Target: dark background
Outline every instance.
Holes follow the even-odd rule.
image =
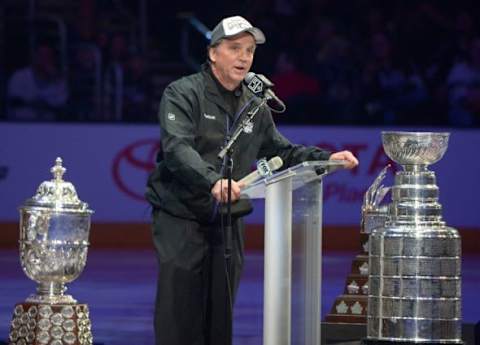
[[[165,85],[179,77],[196,71],[205,59],[207,40],[198,25],[211,29],[225,16],[242,15],[266,33],[267,43],[258,48],[253,70],[266,75],[276,83],[275,91],[288,105],[287,115],[277,117],[277,122],[290,124],[385,125],[474,127],[480,125],[480,38],[478,28],[479,4],[474,0],[434,1],[319,0],[191,1],[37,0],[5,0],[0,3],[0,120],[16,121],[155,122],[158,103]],[[53,65],[47,77],[37,83],[39,88],[59,87],[54,95],[59,102],[37,98],[28,101],[22,100],[22,93],[12,96],[9,85],[14,74],[31,63]],[[21,116],[10,109],[29,107],[29,116]],[[52,51],[43,54],[39,47]]]

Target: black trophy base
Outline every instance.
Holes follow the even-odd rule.
[[[465,343],[463,341],[457,342],[425,342],[403,341],[399,341],[391,340],[393,341],[382,340],[378,340],[370,339],[364,338],[366,339],[362,339],[361,344],[364,345],[445,345],[449,344],[462,345]]]

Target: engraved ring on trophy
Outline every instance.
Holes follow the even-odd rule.
[[[79,276],[85,267],[89,242],[90,218],[93,211],[89,209],[87,204],[80,200],[72,183],[62,180],[66,170],[62,165],[62,158],[57,158],[55,164],[51,169],[54,179],[41,183],[33,197],[27,200],[20,208],[20,257],[22,269],[28,277],[38,283],[36,293],[28,297],[25,302],[19,303],[15,306],[9,338],[11,343],[56,344],[80,345],[93,343],[88,305],[78,303],[72,296],[65,294],[66,289],[65,284],[73,281]]]
[[[461,241],[457,230],[446,225],[442,218],[442,207],[439,201],[439,190],[434,172],[427,167],[440,160],[447,150],[449,133],[409,132],[383,132],[382,137],[385,153],[394,161],[402,165],[403,171],[396,172],[394,185],[390,188],[392,200],[388,208],[388,218],[383,226],[373,229],[369,242],[369,288],[366,344],[462,344],[461,333]]]

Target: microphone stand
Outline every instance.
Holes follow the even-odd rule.
[[[258,112],[261,106],[263,106],[267,102],[266,98],[261,98],[261,102],[251,110],[247,114],[247,115],[244,119],[236,129],[233,135],[230,137],[225,146],[219,153],[217,156],[219,159],[223,160],[227,153],[232,147],[240,135],[245,129],[249,123],[251,123],[253,119]]]
[[[227,200],[226,225],[224,231],[225,260],[227,279],[227,294],[228,300],[226,313],[227,321],[227,336],[228,342],[230,345],[232,340],[233,306],[233,281],[231,281],[232,271],[232,242],[233,232],[231,208],[232,201],[231,198],[232,183],[233,165],[233,161],[232,157],[233,151],[232,147],[239,137],[240,135],[251,122],[262,106],[266,103],[266,99],[262,97],[262,101],[248,112],[247,115],[236,129],[232,136],[227,136],[227,143],[217,156],[221,160],[226,159],[226,170],[225,177],[227,180]]]

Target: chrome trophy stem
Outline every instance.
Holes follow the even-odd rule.
[[[57,282],[42,282],[38,285],[37,290],[37,291],[40,295],[47,296],[62,296],[67,289],[63,283]]]
[[[26,302],[34,303],[53,304],[74,304],[78,302],[70,295],[65,294],[67,288],[64,283],[60,282],[54,282],[50,281],[48,282],[40,282],[37,287],[37,294],[29,296],[26,300]]]

